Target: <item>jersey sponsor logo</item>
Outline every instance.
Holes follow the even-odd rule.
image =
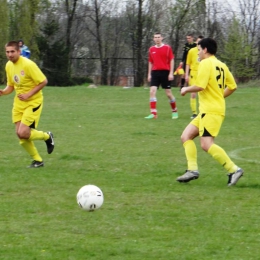
[[[19,79],[18,75],[14,75],[14,81],[17,83],[19,83]]]
[[[23,77],[25,74],[25,73],[22,69],[21,74]]]

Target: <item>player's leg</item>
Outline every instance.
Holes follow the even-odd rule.
[[[172,114],[172,119],[177,119],[178,117],[178,111],[176,103],[176,100],[173,94],[172,95],[171,87],[171,83],[168,79],[169,71],[163,71],[162,74],[162,78],[161,83],[162,87],[165,91],[165,93],[169,100],[171,108]]]
[[[29,166],[34,168],[44,166],[42,158],[39,154],[33,142],[27,138],[25,139],[21,137],[24,136],[29,136],[30,134],[30,129],[28,126],[24,125],[20,122],[21,121],[15,123],[16,131],[17,135],[20,140],[20,144],[31,157],[33,160],[32,164]]]
[[[31,128],[32,126],[28,126],[21,122],[18,124],[17,125],[17,134],[20,139],[26,139],[31,141],[38,140],[42,140],[46,141],[50,139],[50,134],[47,132],[39,131],[33,128]],[[33,127],[35,127],[34,124],[33,125]]]
[[[187,169],[185,173],[177,178],[177,181],[182,182],[188,182],[191,180],[198,179],[199,177],[198,167],[197,160],[197,151],[195,143],[193,139],[197,137],[199,134],[198,122],[194,122],[199,120],[196,118],[186,127],[181,136],[181,138],[185,152],[187,163]]]
[[[243,170],[240,168],[232,161],[223,148],[214,143],[214,139],[218,134],[219,132],[224,119],[224,116],[219,115],[215,115],[205,114],[206,115],[202,118],[204,127],[202,128],[204,129],[201,138],[201,146],[203,150],[207,152],[226,169],[229,174],[228,175],[229,177],[228,182],[228,186],[235,185],[238,180],[243,174]]]
[[[165,88],[165,92],[167,97],[168,97],[170,103],[172,114],[172,119],[177,119],[178,117],[178,111],[175,97],[174,96],[172,93],[171,89],[169,88]]]
[[[182,75],[181,80],[180,91],[185,85],[185,77],[183,76]]]
[[[190,105],[192,113],[191,119],[195,118],[197,115],[197,104],[196,95],[197,97],[196,93],[191,93],[190,98]],[[196,76],[197,72],[195,71],[190,71],[189,84],[190,86],[195,85]]]
[[[151,86],[150,89],[150,110],[151,114],[144,118],[149,119],[156,119],[157,117],[157,100],[156,96],[157,88],[156,86]]]
[[[24,108],[17,106],[14,107],[13,112],[13,121],[16,126],[16,133],[19,139],[22,146],[32,158],[33,160],[32,164],[29,166],[35,168],[43,166],[43,161],[36,148],[32,140],[45,140],[48,149],[47,141],[51,139],[49,134],[31,128],[37,127],[39,121],[42,109],[42,104],[33,104]],[[53,150],[54,145],[51,149]]]
[[[185,75],[186,63],[183,63],[183,69],[184,73],[181,77],[181,82],[180,91],[185,85]]]
[[[32,141],[29,141],[28,139],[30,135],[30,128],[28,125],[24,125],[21,121],[22,120],[25,107],[24,106],[25,103],[17,102],[14,105],[12,112],[12,120],[15,125],[17,135],[20,140],[20,144],[25,150],[32,158],[35,165],[37,167],[43,166],[43,161]]]
[[[159,73],[158,71],[152,71],[151,75],[150,92],[150,115],[147,116],[146,119],[156,119],[157,117],[157,100],[156,96],[157,90],[160,84],[160,80]]]
[[[24,138],[32,141],[37,140],[41,140],[45,141],[47,148],[47,150],[48,154],[52,153],[52,152],[54,148],[54,141],[53,134],[50,132],[45,132],[36,130],[37,127],[39,122],[42,110],[42,104],[36,103],[26,108],[23,114],[22,123],[25,125],[29,126],[30,130],[29,135],[22,137]]]
[[[176,77],[177,77],[176,81],[177,87],[179,87],[180,89],[181,83],[181,75],[177,75]]]

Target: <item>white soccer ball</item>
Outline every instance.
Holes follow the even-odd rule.
[[[86,185],[82,187],[81,187],[77,194],[77,202],[80,207],[84,210],[89,211],[93,211],[98,209],[102,206],[104,199],[103,193],[102,192],[100,188],[94,185]]]

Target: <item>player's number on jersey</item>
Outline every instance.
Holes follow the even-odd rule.
[[[217,74],[216,79],[218,83],[219,87],[220,88],[224,89],[225,76],[224,69],[217,66],[216,65]]]

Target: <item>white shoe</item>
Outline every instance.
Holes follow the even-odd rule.
[[[239,168],[238,168],[236,172],[228,174],[228,186],[231,186],[236,184],[240,178],[241,177],[242,177],[244,172],[243,169]]]
[[[199,177],[199,172],[197,171],[186,170],[186,171],[183,175],[178,177],[176,180],[176,181],[183,182],[188,182],[192,180],[198,179]]]

